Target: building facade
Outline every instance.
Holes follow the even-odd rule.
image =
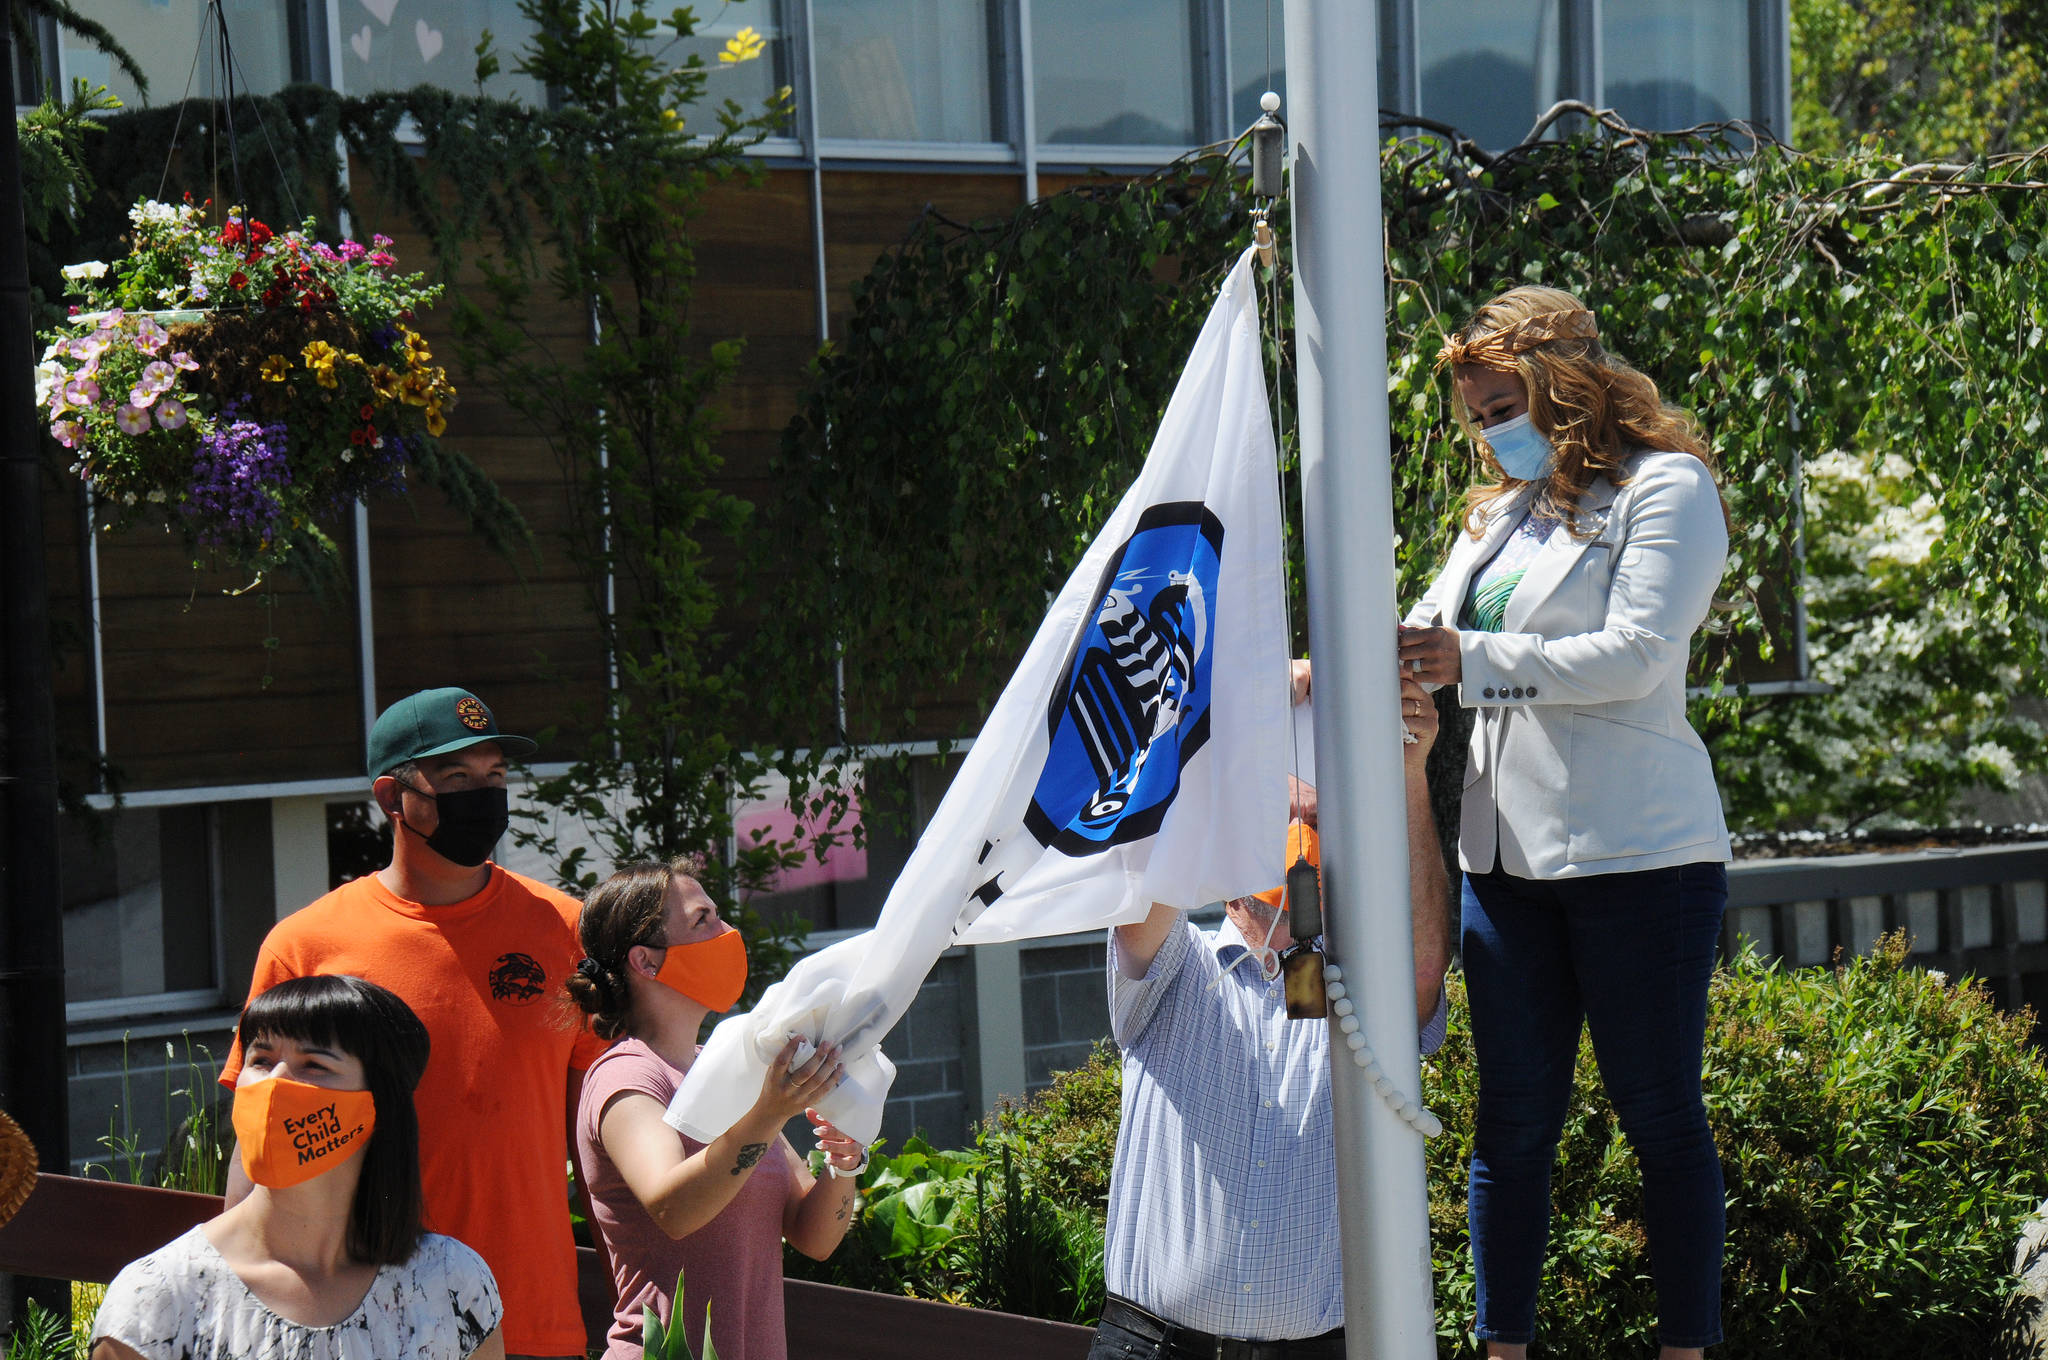
[[[454,682],[482,692],[508,730],[565,729],[556,760],[606,681],[586,590],[554,540],[569,513],[552,455],[503,406],[470,386],[448,432],[519,504],[539,542],[538,561],[511,564],[482,549],[432,495],[358,509],[351,528],[349,597],[320,603],[284,579],[236,596],[240,582],[197,571],[172,537],[99,532],[78,489],[52,483],[45,509],[54,613],[67,646],[56,692],[66,768],[97,815],[67,820],[63,859],[68,1010],[74,1059],[73,1160],[99,1159],[110,1120],[137,1122],[185,1079],[184,1044],[205,1044],[217,1060],[266,927],[328,889],[368,836],[363,748],[374,713],[411,690]],[[710,60],[745,25],[766,39],[761,60],[714,70],[710,97],[750,105],[788,85],[797,117],[758,149],[765,182],[717,192],[701,221],[696,327],[704,340],[745,336],[745,367],[726,396],[720,448],[731,490],[752,492],[796,405],[804,364],[843,326],[850,288],[928,205],[959,221],[1004,213],[1099,170],[1141,172],[1253,122],[1264,89],[1284,90],[1284,0],[748,0],[697,6],[711,21],[686,47]],[[1504,147],[1518,141],[1555,101],[1575,98],[1658,128],[1742,117],[1783,132],[1789,119],[1787,0],[1471,0],[1458,6],[1379,0],[1382,105]],[[353,94],[433,83],[469,92],[486,32],[502,59],[485,92],[539,104],[548,94],[514,68],[529,29],[514,0],[224,0],[240,88],[259,93],[307,80]],[[1092,1021],[1073,941],[1051,951],[993,948],[943,960],[934,993],[888,1043],[911,1079],[899,1100],[952,1102],[966,1117],[1039,1083]],[[217,94],[201,45],[205,0],[75,0],[140,60],[148,98],[102,52],[45,29],[40,78],[101,82],[133,105]],[[784,895],[826,932],[868,925],[951,771],[934,757],[872,778],[862,797],[904,809],[906,832],[878,831],[864,851]],[[1062,997],[1060,1026],[1032,1021],[1040,994]],[[402,259],[424,259],[426,245],[383,223]],[[583,320],[567,310],[540,323],[572,342]],[[947,1025],[1017,1039],[943,1042]],[[907,1105],[892,1120],[951,1124]]]

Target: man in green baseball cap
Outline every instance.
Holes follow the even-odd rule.
[[[465,688],[437,688],[414,693],[385,709],[371,729],[367,766],[372,796],[393,827],[392,857],[386,868],[342,886],[275,925],[258,955],[251,997],[289,977],[331,972],[359,975],[397,992],[426,1023],[431,1057],[416,1094],[425,1214],[432,1229],[463,1241],[485,1257],[504,1301],[503,1341],[509,1356],[582,1356],[584,1344],[563,1168],[568,1155],[566,1129],[580,1093],[582,1070],[606,1047],[585,1027],[563,1025],[555,999],[580,956],[577,900],[490,861],[508,824],[507,759],[533,753],[535,742],[501,731],[488,705]],[[238,1162],[231,1165],[229,1203],[249,1191]],[[236,1048],[221,1079],[232,1087],[243,1059]]]

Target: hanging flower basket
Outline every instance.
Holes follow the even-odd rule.
[[[218,228],[206,223],[200,206],[143,201],[130,211],[132,251],[120,261],[76,263],[62,270],[78,302],[64,326],[48,333],[36,389],[53,437],[75,455],[70,467],[124,523],[158,508],[193,541],[260,573],[305,550],[337,551],[317,521],[378,490],[403,491],[408,467],[443,430],[456,393],[411,321],[441,290],[397,271],[389,238],[329,245],[316,239],[313,222],[283,234],[235,212]]]

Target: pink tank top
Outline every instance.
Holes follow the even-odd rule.
[[[620,1176],[601,1144],[598,1125],[606,1103],[618,1093],[642,1093],[666,1107],[684,1076],[639,1039],[625,1038],[606,1051],[586,1072],[576,1123],[577,1156],[596,1226],[609,1253],[617,1300],[605,1360],[639,1360],[645,1308],[652,1306],[666,1326],[674,1307],[673,1292],[679,1271],[686,1282],[682,1312],[691,1349],[701,1355],[707,1303],[713,1343],[721,1360],[787,1360],[783,1299],[782,1222],[793,1176],[779,1138],[763,1157],[731,1203],[706,1226],[682,1239],[673,1239],[655,1223]],[[690,1155],[705,1146],[676,1134]]]

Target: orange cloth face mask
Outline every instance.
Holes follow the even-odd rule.
[[[272,1077],[236,1088],[232,1117],[244,1169],[253,1183],[276,1189],[293,1187],[342,1164],[366,1143],[375,1125],[374,1097],[368,1090],[337,1090],[281,1077]]]
[[[709,939],[668,946],[655,980],[718,1013],[730,1010],[741,997],[749,969],[742,932],[729,926],[724,932]]]

